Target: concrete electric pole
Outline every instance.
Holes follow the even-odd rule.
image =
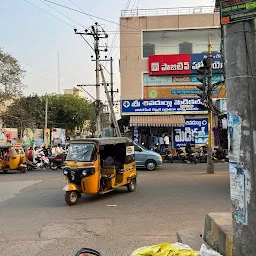
[[[256,40],[255,19],[252,19],[223,25],[224,36],[223,34],[225,63],[228,115],[230,171],[230,184],[233,220],[233,256],[252,256],[256,255],[256,233],[255,229],[256,225],[256,133],[256,117],[255,113],[256,107]]]
[[[95,69],[96,75],[96,124],[96,136],[102,136],[103,127],[102,126],[102,125],[103,104],[100,100],[100,50],[101,52],[99,43],[100,39],[104,39],[108,38],[108,36],[101,26],[96,22],[95,25],[91,26],[89,30],[87,29],[83,32],[77,32],[76,28],[74,33],[81,35],[83,38],[94,51],[95,52],[95,56],[96,70]],[[94,47],[91,47],[84,37],[82,36],[84,35],[89,35],[93,37],[94,39]],[[107,51],[106,47],[105,49],[101,51]]]

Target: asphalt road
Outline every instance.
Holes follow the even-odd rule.
[[[0,255],[39,256],[60,255],[71,256],[82,247],[92,247],[100,251],[103,256],[130,256],[133,250],[142,246],[155,244],[163,242],[176,242],[176,232],[183,229],[192,229],[203,230],[204,220],[206,213],[228,211],[230,210],[228,164],[216,164],[216,172],[213,176],[205,174],[206,164],[165,164],[162,168],[152,172],[142,170],[138,172],[138,186],[135,192],[129,194],[125,187],[109,194],[98,196],[83,196],[78,205],[71,207],[67,206],[64,200],[64,190],[65,181],[61,171],[35,171],[24,174],[16,173],[0,174]],[[116,205],[110,208],[106,205]]]

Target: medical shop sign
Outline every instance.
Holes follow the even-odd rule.
[[[208,119],[206,118],[200,118],[194,119],[196,118],[192,119],[185,119],[185,126],[183,127],[174,127],[173,129],[174,143],[174,147],[176,148],[181,147],[185,147],[187,143],[190,143],[192,147],[206,145],[208,141],[208,135],[209,131],[208,126]]]
[[[165,114],[169,113],[176,114],[201,114],[205,112],[200,108],[201,102],[202,104],[201,99],[188,98],[185,98],[181,99],[167,99],[145,100],[123,100],[122,103],[122,114],[125,115],[140,115],[161,114]]]
[[[163,75],[182,74],[190,74],[190,66],[191,64],[190,59],[190,54],[174,54],[172,55],[155,55],[149,56],[148,60],[149,70],[149,75]]]

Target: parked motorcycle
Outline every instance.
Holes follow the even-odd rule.
[[[208,151],[208,147],[206,146],[202,146],[197,150],[198,154],[198,161],[201,163],[206,163],[207,161]]]
[[[169,162],[172,163],[173,163],[173,155],[171,150],[170,147],[166,147],[165,150],[163,157],[164,160]]]
[[[184,151],[180,148],[176,148],[176,155],[174,159],[177,160],[181,160],[184,164],[186,161],[186,157]]]
[[[193,163],[197,164],[198,158],[198,153],[196,152],[190,151],[186,153],[186,159],[187,163]]]
[[[213,156],[214,160],[218,160],[228,162],[229,160],[228,154],[227,150],[220,148],[214,148]]]
[[[62,154],[62,155],[55,156],[51,156],[49,157],[50,165],[50,169],[53,170],[61,169],[65,164],[64,162],[65,162],[66,155]]]
[[[45,155],[43,151],[43,150],[39,152],[38,152],[36,157],[35,158],[35,162],[31,161],[27,159],[26,163],[27,165],[27,169],[30,171],[34,169],[41,169],[45,168],[48,169],[50,168],[50,164],[49,160]]]

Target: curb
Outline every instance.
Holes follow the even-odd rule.
[[[232,256],[233,241],[232,240],[232,214],[230,213],[209,213],[208,215],[207,213],[205,220],[204,239],[212,248],[220,253],[225,256]]]

